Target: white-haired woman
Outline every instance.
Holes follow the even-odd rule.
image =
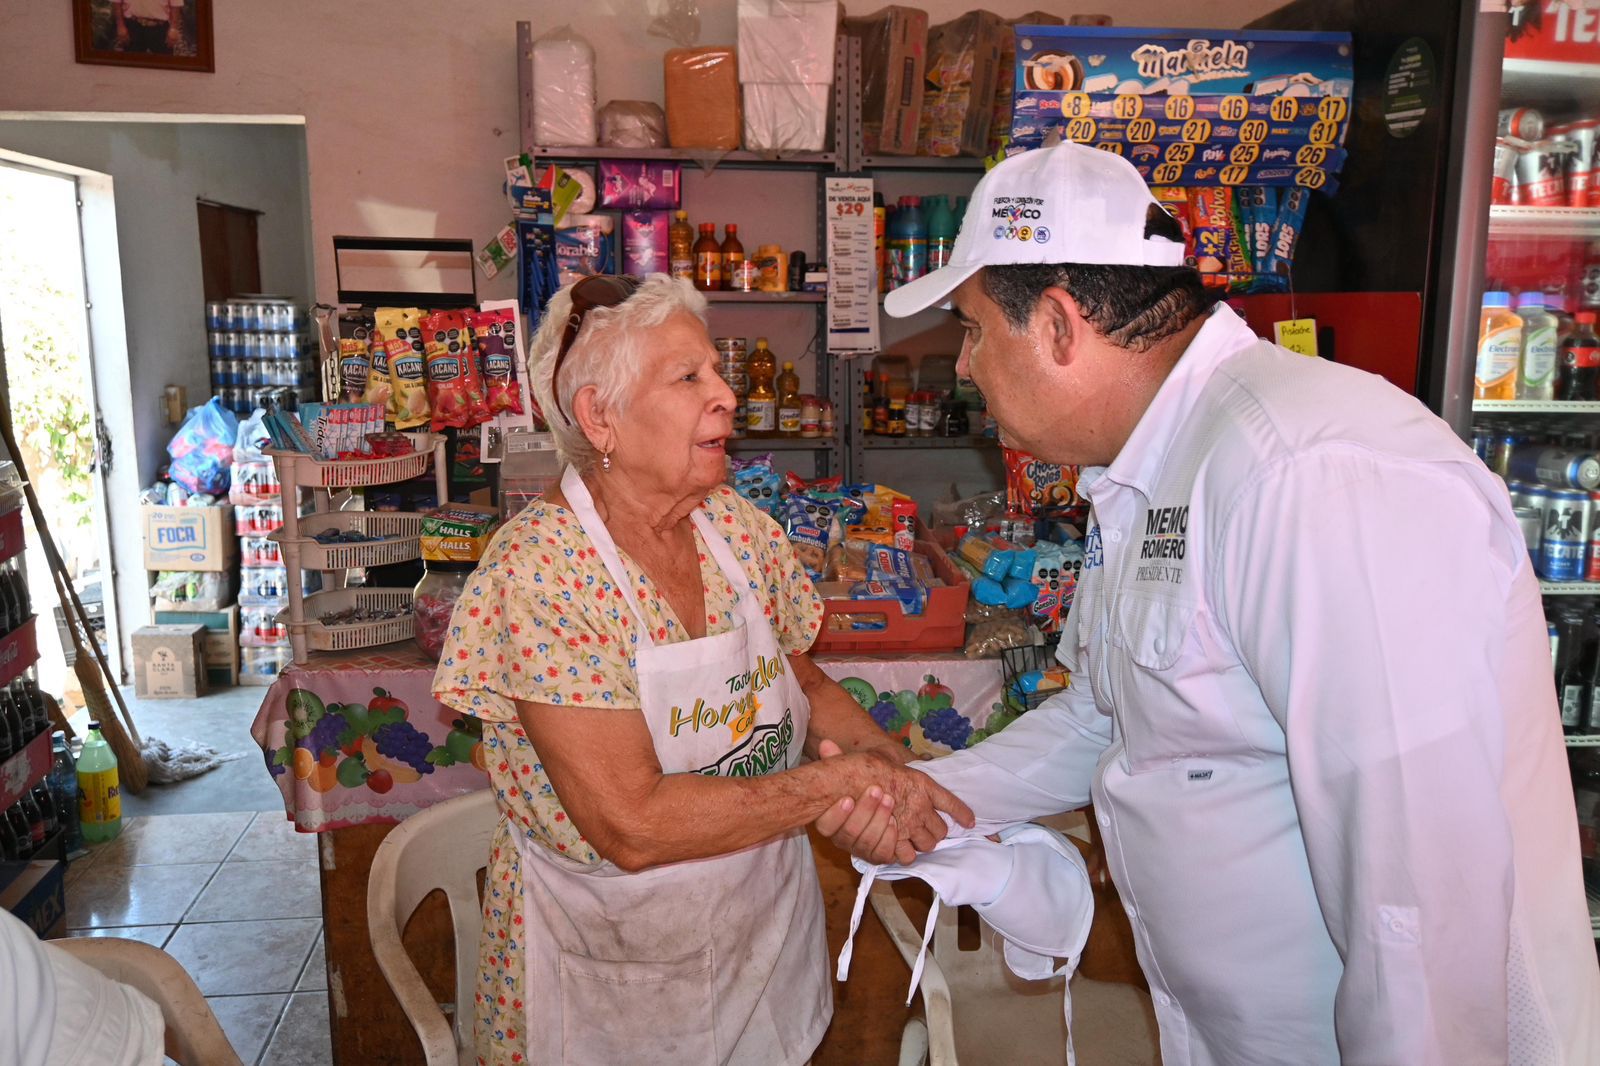
[[[705,300],[687,283],[656,275],[647,280],[593,275],[556,294],[532,343],[530,377],[567,467],[558,490],[513,518],[497,536],[457,605],[434,687],[442,703],[483,720],[490,775],[504,813],[488,871],[477,1009],[481,1063],[726,1063],[775,1066],[807,1062],[832,1017],[822,904],[804,826],[826,815],[882,862],[933,846],[945,830],[936,808],[969,822],[970,811],[926,776],[903,768],[904,754],[806,654],[820,629],[821,604],[779,527],[724,484],[735,397],[720,378],[704,322]],[[802,754],[834,756],[800,765]]]

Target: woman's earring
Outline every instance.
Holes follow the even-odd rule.
[[[609,452],[603,454],[602,461],[602,469],[608,472],[611,468],[611,460]]]

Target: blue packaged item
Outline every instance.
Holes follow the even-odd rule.
[[[1009,577],[1002,584],[1004,595],[1004,606],[1014,609],[1020,609],[1030,607],[1035,603],[1037,596],[1037,588],[1030,579],[1015,577]]]
[[[893,579],[906,582],[918,582],[912,553],[888,546],[875,544],[868,547],[866,555],[866,574],[868,580],[882,580]]]
[[[1009,577],[1031,580],[1038,554],[1035,549],[1020,549],[1009,553],[1010,561],[1008,572]]]
[[[987,577],[979,577],[972,582],[971,593],[976,601],[986,606],[1004,606],[1007,597],[1005,589],[1001,582]]]
[[[850,598],[854,600],[894,601],[900,604],[905,614],[915,616],[922,614],[926,606],[927,589],[916,581],[907,582],[891,577],[881,579],[858,582],[851,586]]]
[[[1273,229],[1269,251],[1265,261],[1256,268],[1260,273],[1272,276],[1274,283],[1287,287],[1289,280],[1295,248],[1305,217],[1310,195],[1308,190],[1300,188],[1291,188],[1283,194]]]

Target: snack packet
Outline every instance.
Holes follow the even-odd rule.
[[[465,315],[459,311],[437,311],[423,317],[421,321],[425,353],[432,427],[436,432],[448,428],[467,428],[481,424],[491,417],[484,395],[475,348],[469,341]]]
[[[398,430],[412,429],[429,421],[430,413],[425,375],[425,359],[420,321],[422,316],[418,308],[378,308],[376,314],[377,328],[383,335],[388,356],[388,368],[392,387],[388,403],[388,414]]]
[[[1036,519],[1058,520],[1067,512],[1082,504],[1076,489],[1080,472],[1079,467],[1045,462],[1023,452],[1005,448],[1003,452],[1009,509]]]
[[[368,335],[369,366],[365,390],[359,398],[365,403],[385,405],[386,410],[393,392],[389,369],[389,362],[387,342],[381,329],[375,326]]]
[[[365,396],[371,368],[370,351],[366,340],[354,338],[339,338],[339,377],[345,399],[354,402],[362,402]]]
[[[1225,286],[1233,254],[1232,191],[1225,187],[1197,187],[1189,190],[1189,206],[1194,244],[1195,266],[1202,276],[1202,281],[1209,286]]]
[[[853,600],[885,600],[898,602],[906,615],[921,615],[926,607],[927,589],[915,581],[907,581],[892,577],[887,577],[875,580],[871,579],[852,585],[849,596]]]
[[[781,480],[775,471],[772,453],[762,453],[747,460],[734,457],[729,459],[731,481],[737,493],[768,514],[773,515],[779,507]]]
[[[524,413],[516,358],[515,333],[517,316],[511,308],[498,308],[490,310],[466,312],[467,324],[470,328],[480,357],[485,388],[485,397],[490,415],[511,414],[520,415]]]
[[[813,581],[821,580],[826,567],[828,548],[831,540],[832,512],[820,513],[814,509],[809,511],[800,497],[790,496],[783,499],[780,511],[782,518],[780,524],[808,575]]]

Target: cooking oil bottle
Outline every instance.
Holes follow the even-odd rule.
[[[770,437],[775,435],[778,429],[777,411],[778,396],[774,388],[776,361],[765,337],[756,338],[756,346],[747,359],[749,386],[747,405],[749,435],[753,437]]]
[[[799,379],[792,362],[785,361],[776,381],[777,403],[777,429],[780,436],[800,436],[802,427],[802,403],[799,391]]]

